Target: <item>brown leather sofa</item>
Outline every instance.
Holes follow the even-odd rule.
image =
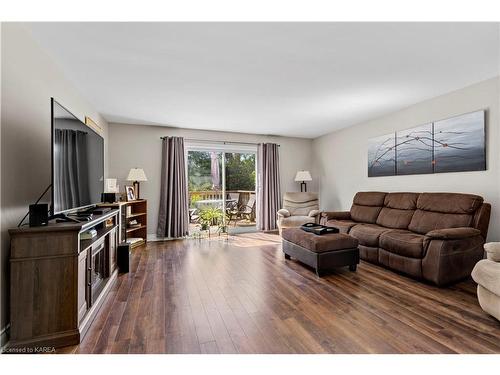
[[[419,279],[423,279],[441,286],[469,277],[475,264],[483,258],[483,247],[487,234],[491,208],[490,204],[483,202],[483,198],[477,195],[453,193],[408,193],[360,192],[355,195],[350,212],[322,212],[321,223],[328,226],[336,227],[343,233],[347,233],[358,239],[361,259],[387,267]]]

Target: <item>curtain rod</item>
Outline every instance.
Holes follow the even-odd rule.
[[[198,139],[186,138],[183,139],[187,141],[200,142],[211,143],[230,144],[250,145],[258,145],[259,143],[244,142],[230,141],[222,141]],[[165,136],[164,137],[160,137],[160,139],[164,139],[169,137]],[[279,147],[280,147],[279,143],[278,146]]]

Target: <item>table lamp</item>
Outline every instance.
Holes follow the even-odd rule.
[[[300,170],[302,171],[298,171],[295,177],[295,181],[297,182],[301,182],[301,192],[307,192],[307,186],[305,181],[312,181],[312,178],[310,172],[305,170]]]
[[[135,192],[135,195],[136,199],[140,199],[139,190],[139,182],[142,181],[147,181],[147,178],[143,169],[141,168],[131,168],[127,178],[128,181],[133,181],[134,188]]]

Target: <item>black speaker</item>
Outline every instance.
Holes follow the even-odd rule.
[[[101,195],[101,199],[102,203],[113,203],[117,202],[116,197],[116,193],[102,193]]]
[[[31,227],[44,226],[48,225],[48,204],[31,204],[33,205],[29,205],[29,226]]]
[[[129,268],[131,251],[130,244],[125,242],[118,244],[117,253],[117,262],[120,274],[121,273],[127,273],[129,272]]]

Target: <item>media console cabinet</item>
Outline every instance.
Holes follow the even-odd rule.
[[[11,253],[10,318],[11,322],[9,347],[30,347],[41,346],[58,347],[78,344],[84,336],[105,299],[118,274],[116,253],[118,236],[119,210],[113,209],[100,215],[95,215],[91,221],[80,223],[51,223],[47,226],[37,227],[24,227],[8,230],[11,237]],[[98,235],[91,239],[82,239],[82,234],[92,228],[96,229]]]

